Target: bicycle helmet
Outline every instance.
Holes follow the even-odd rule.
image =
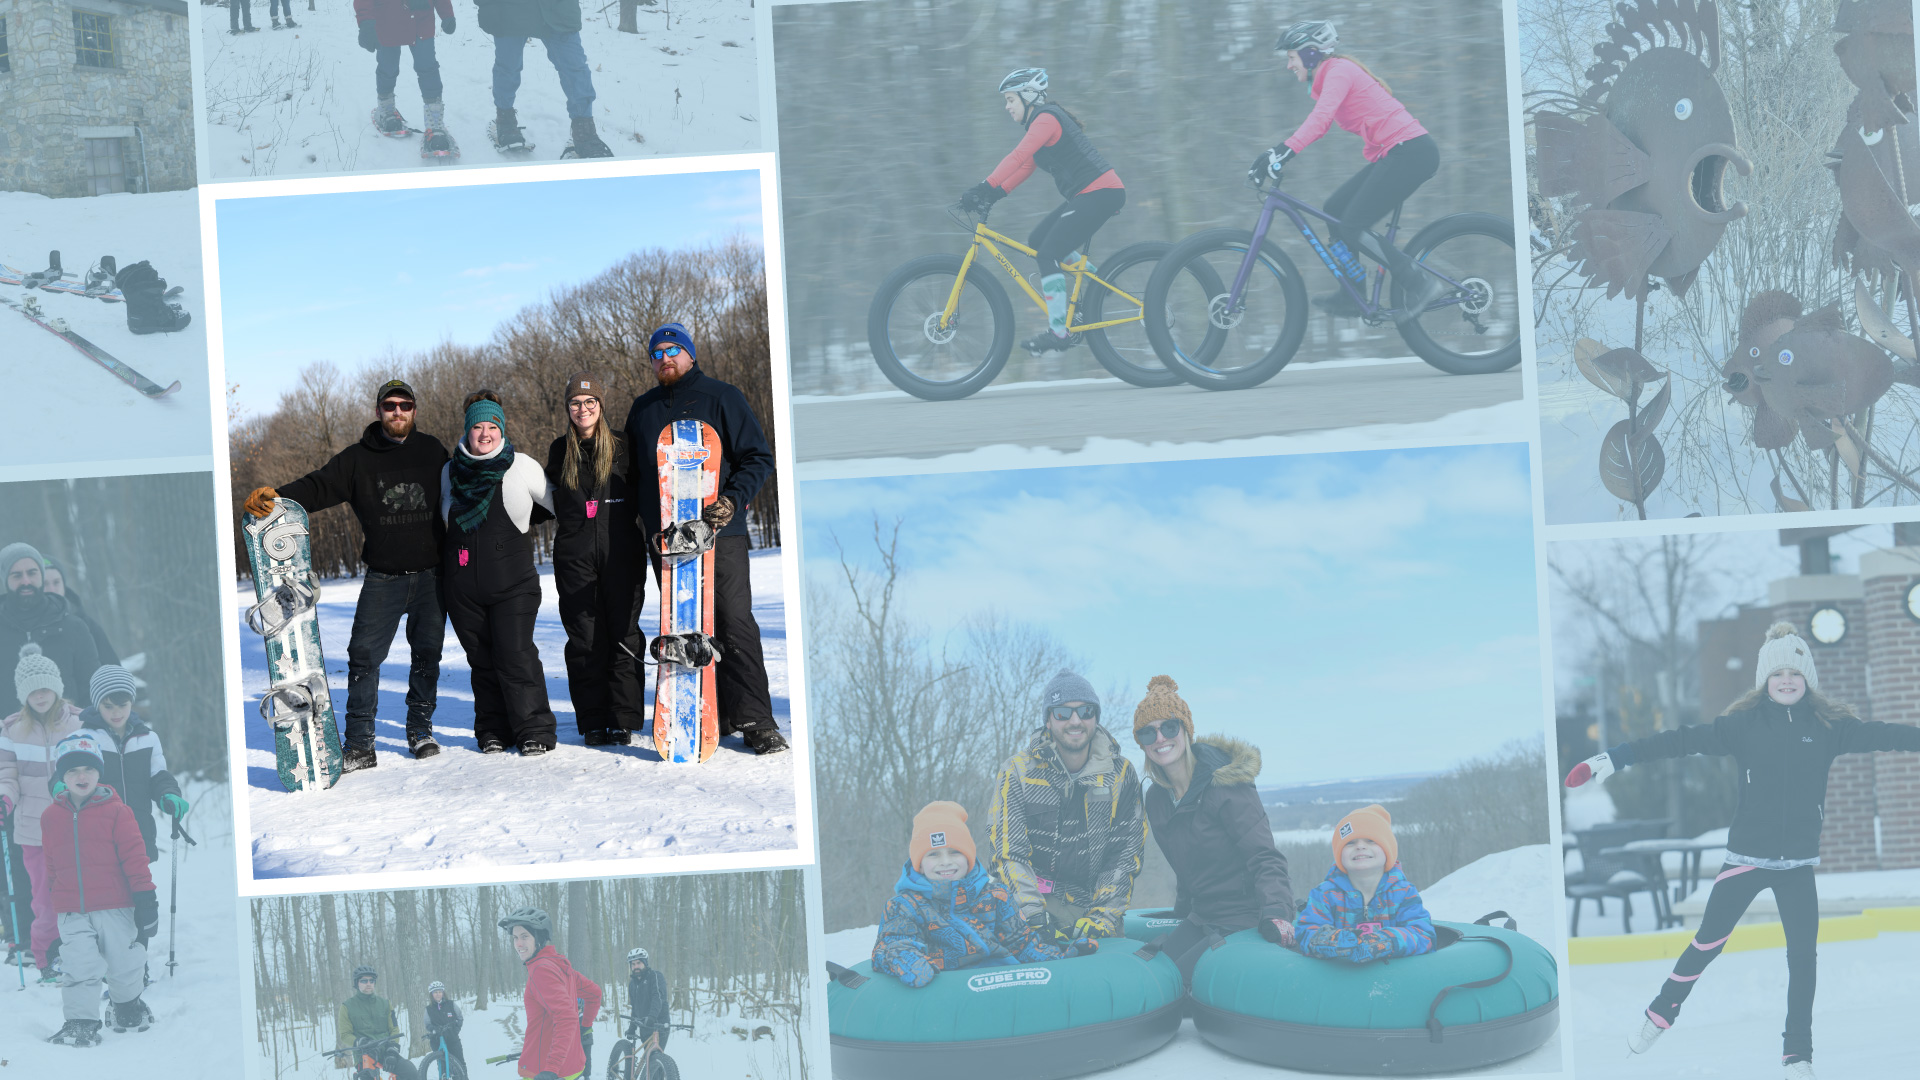
[[[524,908],[516,910],[498,920],[498,927],[504,930],[509,930],[516,925],[524,926],[532,933],[538,935],[550,935],[552,930],[551,919],[545,911],[537,908]]]
[[[431,981],[427,988],[427,992],[429,996],[436,991],[442,992],[446,992],[446,987],[442,981]]]
[[[1031,67],[1009,73],[1006,78],[1000,80],[1000,94],[1019,94],[1021,102],[1026,105],[1027,117],[1032,117],[1034,107],[1047,99],[1047,68]]]
[[[354,969],[352,975],[352,982],[356,985],[364,978],[372,978],[377,980],[378,976],[377,972],[372,966],[362,965]]]
[[[627,961],[630,964],[636,960],[650,962],[648,952],[644,948],[636,947],[629,951],[627,955]]]
[[[1332,53],[1337,43],[1337,32],[1333,23],[1323,20],[1311,20],[1297,23],[1287,28],[1276,44],[1275,51],[1279,52],[1312,50],[1321,54]]]

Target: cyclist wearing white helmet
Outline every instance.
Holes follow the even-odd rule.
[[[1335,52],[1339,41],[1333,23],[1317,20],[1297,23],[1287,29],[1275,46],[1299,81],[1310,81],[1315,106],[1293,135],[1256,158],[1248,175],[1261,181],[1280,178],[1285,162],[1323,136],[1333,124],[1362,137],[1365,166],[1324,201],[1324,210],[1340,221],[1332,228],[1334,257],[1351,272],[1361,268],[1350,252],[1360,249],[1386,265],[1406,291],[1407,303],[1398,316],[1403,320],[1415,315],[1445,290],[1445,281],[1421,270],[1415,260],[1366,232],[1438,171],[1438,146],[1424,128],[1392,94],[1389,86],[1359,61]],[[1361,315],[1345,289],[1315,299],[1336,315]]]
[[[457,1074],[465,1076],[466,1070],[463,1049],[459,1034],[464,1022],[463,1014],[449,997],[444,983],[437,980],[429,983],[426,1011],[426,1025],[430,1057],[438,1056],[443,1039],[451,1067],[440,1072],[443,1079]]]
[[[628,995],[631,1019],[625,1035],[628,1039],[643,1042],[657,1038],[654,1049],[664,1049],[668,1038],[670,1021],[668,989],[663,975],[650,965],[648,951],[636,947],[628,953],[629,971]]]
[[[1081,335],[1068,333],[1066,319],[1068,283],[1060,267],[1077,263],[1094,233],[1122,208],[1126,200],[1125,189],[1113,168],[1092,144],[1074,115],[1048,98],[1048,73],[1038,67],[1015,70],[998,84],[1009,116],[1027,130],[1025,136],[986,179],[961,195],[961,205],[983,216],[996,202],[1024,182],[1037,167],[1050,174],[1065,201],[1039,222],[1030,235],[1027,245],[1035,249],[1050,330],[1022,343],[1030,352],[1063,351],[1078,343]]]

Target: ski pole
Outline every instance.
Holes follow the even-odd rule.
[[[191,846],[196,842],[187,834],[180,817],[173,815],[171,824],[170,863],[169,938],[169,954],[166,966],[169,978],[174,975],[177,964],[176,957],[177,894],[178,878],[177,873],[179,842],[183,838]]]
[[[14,940],[14,959],[20,983],[20,990],[25,991],[24,966],[19,963],[22,948],[28,947],[23,937],[12,871],[12,848],[10,822],[0,822],[0,860],[5,866],[5,878],[10,915],[11,934]]]

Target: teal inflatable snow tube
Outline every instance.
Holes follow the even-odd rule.
[[[1126,910],[1123,920],[1123,932],[1128,938],[1144,942],[1150,942],[1172,931],[1180,925],[1181,919],[1172,917],[1170,911],[1160,910],[1135,910]]]
[[[1165,1044],[1178,1029],[1182,1016],[1182,982],[1178,969],[1165,955],[1145,954],[1141,941],[1110,937],[1091,955],[1032,964],[978,967],[940,973],[927,987],[911,989],[892,976],[874,974],[868,961],[848,969],[829,964],[828,1001],[833,1075],[841,1080],[987,1080],[999,1077],[1044,1080],[1080,1075],[1133,1060]]]
[[[1546,948],[1523,934],[1503,927],[1435,921],[1437,949],[1424,955],[1359,964],[1317,959],[1271,944],[1250,929],[1227,937],[1197,960],[1191,985],[1192,1013],[1198,1032],[1213,1045],[1243,1058],[1307,1072],[1384,1075],[1448,1072],[1481,1067],[1520,1056],[1542,1045],[1557,1029],[1557,962]]]

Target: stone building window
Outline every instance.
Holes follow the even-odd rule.
[[[4,16],[0,16],[0,73],[6,73],[10,71],[10,66],[6,20]]]
[[[76,65],[100,68],[117,68],[114,42],[110,16],[77,10],[72,13],[76,47]]]
[[[89,193],[95,195],[126,192],[130,190],[124,153],[124,138],[89,138],[84,140],[87,148]]]

